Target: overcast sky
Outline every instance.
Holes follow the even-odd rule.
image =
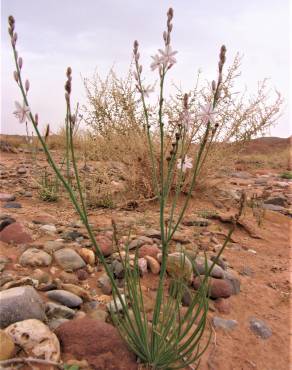
[[[7,32],[7,17],[11,14],[16,18],[16,29],[19,37],[17,47],[24,60],[24,77],[30,78],[31,87],[29,95],[32,112],[38,112],[42,124],[49,123],[55,131],[63,122],[65,105],[63,88],[66,68],[69,64],[73,70],[73,95],[76,102],[85,103],[85,95],[81,76],[90,77],[96,69],[103,75],[114,65],[117,72],[123,76],[127,71],[131,58],[133,40],[138,39],[141,46],[144,68],[150,70],[151,55],[155,54],[157,49],[162,46],[161,32],[165,29],[166,13],[169,6],[174,8],[174,27],[172,41],[173,48],[178,51],[177,58],[178,62],[170,72],[171,80],[181,84],[185,90],[190,89],[194,83],[197,70],[202,69],[204,79],[213,80],[216,76],[219,46],[224,43],[227,47],[227,64],[232,61],[237,52],[244,55],[239,86],[246,86],[251,93],[255,91],[257,81],[270,78],[270,87],[279,90],[286,100],[283,114],[277,126],[271,130],[270,135],[285,137],[291,135],[289,121],[289,0],[173,0],[172,2],[161,0],[1,0],[1,55],[2,59],[1,78],[1,133],[25,134],[25,127],[17,122],[13,114],[15,100],[20,100],[20,94],[12,76],[14,68],[11,49]]]

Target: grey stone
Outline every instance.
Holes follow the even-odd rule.
[[[265,203],[261,206],[265,209],[273,211],[284,211],[285,209],[284,207],[277,205],[271,204],[267,204]]]
[[[72,249],[68,248],[64,248],[58,250],[54,252],[54,256],[57,262],[64,270],[69,271],[76,270],[82,268],[86,266],[86,264],[84,261],[76,251]]]
[[[286,198],[282,196],[273,196],[275,197],[271,197],[264,201],[266,202],[263,203],[267,204],[271,204],[277,206],[285,207],[285,206],[287,202]]]
[[[49,254],[42,250],[36,249],[38,248],[29,248],[20,256],[20,260],[19,261],[21,265],[26,266],[33,266],[31,267],[40,266],[48,266],[52,263],[52,258]]]
[[[61,318],[54,318],[48,322],[48,326],[50,329],[50,330],[54,331],[56,329],[61,325],[66,322],[70,320],[69,319]]]
[[[232,294],[236,295],[240,293],[240,282],[239,278],[237,278],[234,274],[229,271],[224,271],[224,279],[230,282],[231,286],[232,286],[233,292]]]
[[[206,262],[204,257],[202,257],[198,256],[194,262],[194,272],[197,274],[201,275],[205,275],[206,271],[205,270],[205,263],[207,263],[207,270],[208,268],[209,270],[213,263],[211,260],[207,259],[207,261]],[[214,277],[215,278],[223,278],[225,273],[223,269],[219,266],[215,264],[211,272],[210,276]]]
[[[267,339],[268,338],[272,335],[272,331],[271,330],[264,321],[261,320],[256,318],[251,318],[250,321],[250,328],[255,334],[263,339]]]
[[[123,306],[119,298],[117,296],[116,301],[116,302],[113,300],[106,305],[108,310],[114,312],[118,312],[123,310]],[[121,293],[121,298],[124,303],[125,305],[126,303],[125,295]]]
[[[68,291],[64,290],[52,290],[46,293],[46,295],[51,299],[68,307],[72,308],[79,307],[83,302],[83,300],[78,296]]]
[[[40,227],[40,231],[41,230],[48,234],[55,234],[57,231],[56,227],[54,225],[46,224],[47,225],[43,225]]]
[[[122,279],[124,276],[124,269],[123,265],[120,261],[116,260],[113,260],[111,266],[112,266],[112,270],[114,274],[114,276],[118,279]]]
[[[231,177],[242,179],[249,179],[253,176],[249,173],[244,171],[237,171],[239,172],[235,172],[231,173]]]
[[[105,274],[101,275],[98,280],[98,285],[101,289],[104,294],[110,295],[112,291],[112,288],[111,283],[109,277]]]
[[[20,203],[16,202],[10,202],[6,203],[3,207],[3,208],[8,209],[17,209],[22,208],[22,205]]]
[[[129,247],[130,251],[132,249],[138,248],[146,244],[153,244],[153,240],[150,238],[146,236],[140,236],[140,237],[135,239],[130,242],[128,247]]]
[[[46,252],[51,253],[52,253],[64,247],[64,245],[62,241],[56,240],[49,240],[51,241],[47,241],[44,245],[43,248]]]
[[[45,306],[45,310],[46,314],[49,319],[55,318],[55,319],[59,318],[66,319],[70,319],[74,317],[75,313],[76,312],[72,309],[66,306],[54,303],[55,302],[47,302]]]
[[[4,217],[6,218],[1,218],[0,225],[0,231],[1,231],[7,226],[17,221],[13,218],[9,216]]]
[[[4,328],[8,326],[13,323],[24,320],[29,319],[37,319],[43,321],[46,319],[45,311],[43,302],[38,294],[34,288],[30,286],[22,286],[20,287],[16,287],[0,292],[0,327]]]
[[[145,232],[145,236],[148,236],[146,237],[152,238],[161,239],[161,235],[160,231],[154,229],[150,229]]]
[[[71,241],[81,238],[85,237],[84,236],[83,234],[75,230],[71,231],[68,231],[63,233],[62,237],[66,240]]]
[[[220,328],[226,330],[230,330],[234,329],[237,325],[239,323],[235,320],[227,319],[225,319],[218,317],[215,316],[212,321],[215,328]]]

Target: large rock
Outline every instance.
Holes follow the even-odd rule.
[[[46,319],[43,302],[38,294],[34,288],[30,286],[22,286],[13,288],[0,292],[0,327],[4,328],[13,323],[24,320],[29,319],[37,319],[43,321]]]
[[[227,280],[210,278],[209,281],[210,282],[209,289],[209,296],[214,299],[219,298],[227,298],[231,296],[234,292],[232,284]],[[201,279],[197,276],[193,281],[193,285],[195,289],[198,289],[201,283]]]
[[[188,257],[184,254],[184,253],[176,252],[168,255],[167,266],[167,271],[172,277],[176,278],[180,278],[182,277],[189,282],[192,280],[193,276],[193,269],[192,264]]]
[[[213,264],[214,263],[210,260],[209,259],[205,260],[205,258],[200,256],[199,256],[195,259],[194,264],[194,270],[195,274],[201,275],[205,275],[206,273],[206,266],[208,272],[210,268]],[[211,272],[210,276],[217,278],[223,278],[225,273],[223,269],[219,266],[215,264]]]
[[[0,201],[8,202],[9,201],[14,201],[15,199],[15,195],[7,193],[0,193]]]
[[[117,329],[110,325],[101,321],[87,318],[83,318],[66,322],[58,327],[55,332],[60,340],[63,358],[64,361],[74,358],[78,360],[86,360],[92,369],[99,370],[134,370],[138,369],[135,355],[129,351],[125,343],[121,338]]]
[[[267,204],[271,204],[277,206],[285,207],[287,203],[287,201],[285,197],[283,196],[273,196],[275,197],[271,197],[264,201],[266,202],[263,203]]]
[[[72,309],[63,305],[57,304],[53,302],[47,302],[45,308],[46,314],[49,319],[56,318],[60,319],[61,318],[70,319],[74,317],[75,315],[75,311]]]
[[[52,258],[49,254],[44,251],[40,250],[36,248],[29,248],[22,254],[19,260],[20,264],[24,266],[29,266],[33,267],[40,266],[48,266],[52,263]]]
[[[152,245],[146,244],[148,245],[144,245],[140,248],[139,249],[138,256],[141,258],[143,258],[148,255],[149,256],[153,257],[153,258],[157,259],[157,254],[161,252],[161,251],[156,245]]]
[[[60,346],[59,341],[56,335],[50,331],[50,329],[44,324],[40,320],[30,319],[19,322],[13,324],[6,328],[5,332],[11,337],[15,344],[22,348],[26,354],[32,357],[58,362],[60,358]]]
[[[12,357],[15,351],[15,346],[13,341],[8,334],[5,333],[5,331],[0,329],[0,361],[5,360],[6,360]]]
[[[98,235],[97,234],[96,239],[97,244],[101,251],[103,255],[103,256],[107,257],[111,255],[113,252],[113,245],[112,240],[108,237],[104,235]]]
[[[86,266],[86,264],[84,261],[76,251],[72,249],[68,248],[64,248],[58,250],[54,252],[54,256],[58,264],[66,271],[73,271],[82,268]]]
[[[128,246],[130,250],[138,248],[146,244],[150,245],[153,244],[153,240],[150,238],[145,236],[141,236],[131,241]]]
[[[46,293],[49,298],[68,307],[72,308],[79,307],[83,302],[83,300],[78,296],[72,293],[65,290],[52,290]]]
[[[32,242],[32,239],[30,235],[25,231],[24,226],[17,222],[14,222],[3,229],[0,233],[0,241],[2,241],[6,243],[10,243],[23,244]]]

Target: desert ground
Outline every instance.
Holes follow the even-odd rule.
[[[29,150],[9,144],[9,138],[1,136],[1,174],[0,264],[1,360],[31,357],[42,359],[49,350],[52,359],[68,365],[76,364],[81,369],[135,369],[142,368],[120,338],[111,321],[107,304],[112,301],[111,288],[102,268],[95,257],[85,229],[66,196],[62,196],[54,202],[40,200],[38,186],[34,180],[33,159]],[[213,336],[199,366],[199,370],[286,370],[290,368],[289,347],[291,340],[290,302],[291,290],[289,275],[291,268],[291,179],[282,174],[290,172],[289,159],[280,153],[289,151],[290,139],[264,138],[251,141],[232,169],[210,180],[209,187],[195,190],[185,217],[171,244],[171,253],[182,248],[191,255],[197,250],[202,257],[206,253],[211,260],[229,231],[231,216],[236,213],[241,190],[245,191],[249,200],[258,199],[252,206],[248,206],[219,262],[217,276],[212,278],[213,290],[209,302],[209,328]],[[147,313],[151,315],[156,289],[157,273],[155,269],[160,245],[157,202],[137,202],[133,208],[117,204],[113,207],[97,207],[89,209],[89,219],[96,237],[119,282],[123,284],[123,272],[112,242],[112,218],[116,223],[121,244],[125,243],[130,229],[130,253],[139,248],[139,258],[149,256],[148,269],[141,279]],[[51,364],[33,363],[13,363],[9,368],[53,368]],[[42,152],[38,157],[39,168],[46,168],[46,158]],[[96,164],[89,160],[87,173],[89,177]],[[189,304],[186,296],[182,304],[182,311]],[[59,156],[56,148],[52,154]],[[191,288],[195,292],[194,282]]]

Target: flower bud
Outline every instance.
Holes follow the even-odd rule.
[[[16,32],[13,34],[12,41],[12,45],[15,46],[17,41],[18,36]]]
[[[39,117],[37,113],[36,112],[34,119],[35,122],[34,122],[37,127],[39,121]]]
[[[68,78],[71,77],[72,71],[71,67],[68,67],[66,73],[66,74]]]
[[[72,114],[70,118],[71,120],[72,125],[75,125],[76,119],[76,118],[75,114]]]
[[[216,91],[216,83],[213,79],[212,84],[212,90],[215,91]]]
[[[18,59],[18,65],[20,69],[22,68],[23,64],[23,60],[20,56]]]
[[[133,76],[134,74],[134,78],[138,81],[138,75],[134,70]]]
[[[45,138],[45,142],[46,141],[50,133],[50,127],[48,123],[47,125],[45,135],[44,140]]]
[[[29,80],[26,80],[25,83],[25,89],[27,93],[30,87],[30,85]]]
[[[18,83],[19,79],[19,75],[17,71],[14,71],[13,73],[15,81]]]
[[[141,75],[142,71],[143,68],[141,64],[139,67],[139,72]]]

